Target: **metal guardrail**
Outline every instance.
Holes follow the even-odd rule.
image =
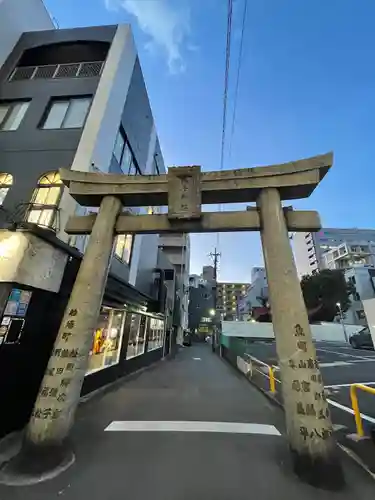
[[[254,357],[247,353],[244,354],[244,355],[250,364],[251,368],[250,373],[251,371],[251,377],[253,369],[262,375],[269,379],[269,388],[271,393],[276,393],[276,383],[281,381],[275,377],[275,372],[279,368],[272,365],[268,365],[268,364]],[[266,368],[267,369],[267,373],[253,366],[255,363]]]
[[[352,407],[354,414],[356,426],[357,433],[359,437],[364,437],[365,433],[363,428],[362,417],[359,408],[358,399],[356,391],[358,389],[369,393],[375,395],[375,388],[370,387],[362,384],[357,384],[355,383],[350,386],[350,395]]]

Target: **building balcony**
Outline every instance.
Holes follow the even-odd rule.
[[[326,267],[330,269],[344,269],[355,266],[368,265],[372,264],[373,262],[372,254],[368,245],[350,245],[345,243],[324,253],[322,257]]]
[[[9,77],[9,81],[18,81],[42,79],[80,78],[95,77],[100,76],[105,61],[93,61],[91,62],[80,62],[59,64],[55,64],[32,66],[20,66],[16,67]]]

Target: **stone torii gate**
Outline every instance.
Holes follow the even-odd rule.
[[[73,455],[66,445],[87,367],[92,335],[100,309],[115,237],[124,233],[212,232],[225,231],[260,231],[268,280],[270,298],[280,370],[288,436],[295,471],[307,481],[322,486],[339,486],[342,482],[341,468],[336,459],[331,420],[304,302],[288,236],[288,231],[316,231],[320,229],[319,215],[312,211],[297,211],[282,207],[281,200],[308,198],[332,165],[333,157],[330,153],[284,164],[265,167],[215,172],[202,172],[198,166],[169,168],[167,175],[151,176],[131,176],[83,172],[61,169],[60,174],[72,197],[82,206],[100,207],[97,214],[71,217],[65,229],[68,234],[91,234],[90,238],[27,429],[23,455],[47,457],[39,469],[47,468],[50,476],[56,468],[66,467],[73,461]],[[201,211],[202,204],[236,203],[256,202],[256,207],[234,212],[206,213]],[[135,215],[121,211],[123,207],[146,206],[168,206],[168,214]],[[25,466],[25,460],[17,461]]]

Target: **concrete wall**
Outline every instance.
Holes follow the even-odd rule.
[[[210,310],[214,309],[215,301],[214,292],[210,283],[206,283],[206,285],[201,285],[196,288],[191,286],[189,292],[188,317],[188,325],[189,329],[193,330],[198,327],[202,317],[210,318]]]
[[[222,321],[222,333],[226,336],[233,336],[264,339],[270,339],[275,338],[273,323],[257,323],[249,322],[227,321]],[[318,341],[326,341],[345,342],[345,338],[342,326],[341,324],[331,323],[323,323],[319,325],[315,324],[310,325],[311,327],[313,338]],[[345,325],[348,336],[360,330],[363,326],[355,325]]]
[[[30,101],[29,107],[18,129],[14,131],[0,133],[0,171],[13,174],[13,187],[5,198],[4,209],[11,214],[15,212],[21,203],[29,203],[39,178],[45,173],[62,167],[70,168],[74,163],[85,127],[80,129],[43,130],[39,126],[51,98],[69,96],[90,95],[95,96],[100,77],[25,80],[8,82],[8,77],[25,50],[43,45],[68,42],[75,40],[111,42],[115,33],[115,27],[100,27],[96,28],[79,28],[71,30],[58,30],[28,33],[23,34],[12,52],[0,70],[0,100],[18,99],[27,97]],[[74,211],[76,205],[72,198],[65,191],[60,204],[60,230],[57,235],[66,242],[69,237],[61,230],[65,225],[68,215]]]
[[[165,173],[165,167],[156,130],[139,59],[136,58],[130,85],[122,117],[122,124],[142,174],[157,174],[155,167],[155,155],[157,155],[157,162],[160,174]],[[155,234],[148,235],[135,235],[129,282],[148,295],[151,290],[153,269],[157,267],[159,235]],[[147,213],[148,207],[145,199],[145,207],[139,208],[138,213]]]
[[[9,54],[13,49],[22,33],[31,31],[46,30],[53,29],[54,25],[44,5],[42,0],[0,0],[0,66],[4,63]]]
[[[20,204],[30,202],[38,180],[44,173],[64,167],[82,171],[120,172],[113,155],[115,140],[121,126],[124,130],[139,168],[143,174],[155,173],[155,153],[160,173],[166,172],[146,89],[131,30],[129,25],[119,25],[28,33],[24,34],[0,71],[0,99],[30,98],[30,105],[22,122],[16,131],[0,133],[0,171],[11,173],[14,178],[14,185],[7,195],[4,205],[7,214],[13,213]],[[107,42],[109,50],[100,77],[80,78],[41,79],[18,81],[8,81],[9,75],[26,49],[48,44],[75,41]],[[152,273],[157,264],[158,235],[135,235],[130,266],[113,257],[110,271],[148,295],[151,291]],[[52,97],[75,96],[92,94],[93,98],[83,129],[44,130],[38,127]],[[59,207],[59,230],[56,235],[65,242],[71,241],[63,229],[69,216],[75,213],[84,214],[94,209],[79,207],[65,189]],[[84,253],[88,237],[79,236],[73,244]],[[146,212],[146,206],[136,211]]]
[[[111,45],[100,79],[97,84],[97,89],[71,166],[72,170],[87,171],[100,171],[109,173],[115,141],[120,125],[123,107],[125,103],[136,56],[136,51],[131,31],[128,25],[101,27],[109,32]],[[62,227],[64,227],[68,217],[74,213],[83,214],[87,213],[87,209],[78,209],[77,205],[66,192],[60,205],[63,213]],[[77,237],[76,247],[81,251],[85,251],[86,237]],[[63,232],[58,236],[66,241],[69,237]],[[128,276],[129,271],[125,268],[121,277]],[[88,28],[94,31],[98,28]],[[118,265],[117,270],[122,271]]]
[[[83,28],[71,30],[59,30],[27,33],[22,36],[0,71],[0,100],[13,100],[27,97],[30,101],[28,109],[18,129],[14,131],[0,132],[0,171],[11,173],[13,177],[13,186],[6,198],[3,206],[8,213],[12,214],[21,203],[29,203],[31,199],[39,178],[46,172],[57,170],[62,167],[70,168],[74,162],[76,151],[79,146],[84,129],[43,130],[39,126],[51,98],[56,97],[88,95],[95,95],[100,77],[25,80],[19,81],[8,81],[8,77],[25,50],[47,44],[67,42],[74,40],[101,41],[110,43],[115,33],[115,27],[100,27],[98,28]],[[60,206],[60,227],[64,228],[68,213],[71,213],[76,205],[70,196],[64,193]],[[60,230],[59,235],[63,240],[67,241],[67,235]]]
[[[57,293],[60,289],[66,263],[68,257],[66,253],[56,248],[37,237],[29,233],[4,231],[0,231],[0,282],[7,283],[13,282],[34,287],[39,289]]]

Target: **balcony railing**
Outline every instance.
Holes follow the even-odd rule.
[[[104,64],[104,61],[95,61],[91,62],[71,63],[61,64],[30,66],[22,66],[16,67],[9,77],[9,81],[20,81],[25,80],[46,79],[75,78],[95,77],[100,75]]]

